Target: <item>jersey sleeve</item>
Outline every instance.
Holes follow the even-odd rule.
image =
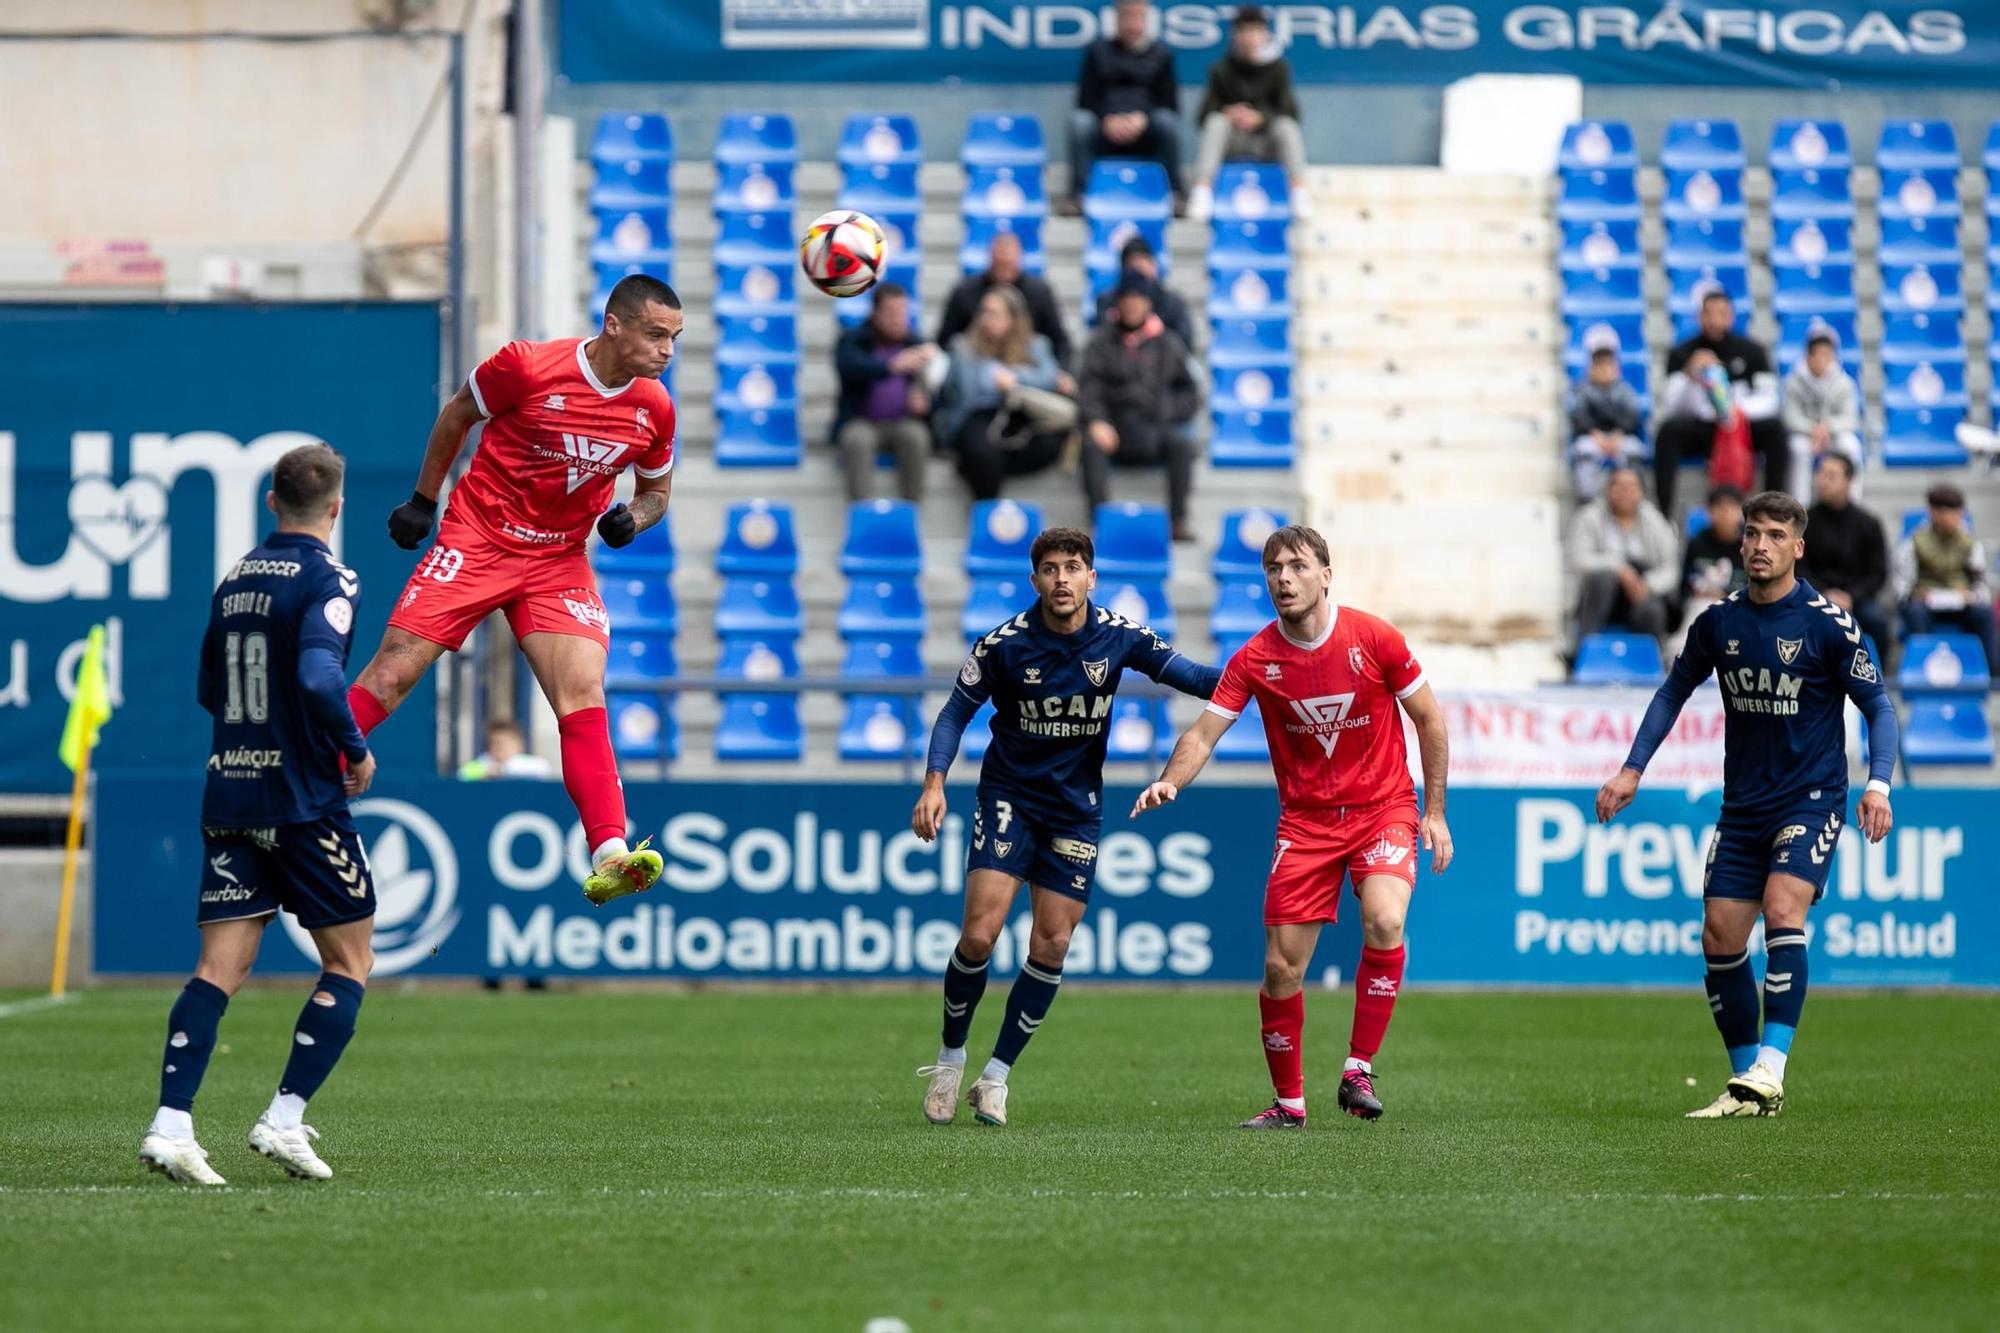
[[[1869,746],[1870,788],[1886,792],[1893,775],[1900,740],[1898,719],[1882,679],[1880,668],[1862,631],[1849,612],[1828,602],[1819,608],[1826,614],[1820,625],[1826,664],[1866,720]]]
[[[1385,682],[1398,700],[1407,699],[1425,684],[1425,674],[1401,631],[1387,621],[1378,621],[1373,645],[1376,658],[1382,669]]]
[[[300,652],[315,648],[330,649],[341,663],[346,661],[351,644],[360,591],[358,579],[351,570],[336,565],[328,567],[319,588],[305,601],[297,631],[297,641]]]
[[[1124,644],[1120,665],[1137,671],[1155,681],[1195,697],[1206,699],[1211,697],[1219,675],[1218,669],[1197,663],[1177,652],[1149,627],[1128,623],[1121,627]]]
[[[1713,671],[1712,640],[1718,617],[1729,602],[1717,602],[1701,613],[1689,630],[1682,652],[1676,659],[1665,681],[1658,689],[1641,721],[1623,767],[1642,773],[1658,748],[1665,740],[1684,704]]]
[[[655,412],[651,413],[652,433],[649,443],[644,447],[635,461],[635,469],[640,477],[655,479],[670,474],[674,466],[677,427],[676,410],[670,394],[661,393],[662,406]]]
[[[1247,706],[1251,696],[1246,658],[1248,644],[1233,654],[1223,669],[1221,677],[1207,706],[1207,710],[1231,720],[1236,720]]]
[[[514,410],[526,400],[533,388],[529,354],[531,345],[520,339],[507,344],[468,374],[467,386],[482,417],[490,419]]]

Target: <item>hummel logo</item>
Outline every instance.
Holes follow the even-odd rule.
[[[546,410],[553,412],[560,412],[564,410],[566,405],[566,395],[552,394],[547,397],[544,405]]]
[[[240,880],[228,869],[231,858],[230,853],[224,852],[210,859],[210,867],[218,877],[232,884],[240,884]]]
[[[574,460],[567,474],[567,492],[573,492],[588,479],[614,474],[618,469],[618,461],[629,447],[626,443],[595,439],[591,437],[563,432],[561,436],[565,453]]]
[[[1727,641],[1725,649],[1725,655],[1735,656],[1739,655],[1740,645],[1740,640],[1735,639],[1731,639]]]
[[[1370,979],[1368,995],[1374,997],[1387,997],[1392,998],[1397,994],[1398,983],[1397,979],[1386,977],[1378,976]]]
[[[1264,1043],[1267,1049],[1276,1052],[1289,1052],[1294,1049],[1289,1039],[1282,1032],[1266,1031],[1263,1035]]]
[[[1270,682],[1282,678],[1282,666],[1278,663],[1272,662],[1265,665],[1265,679]]]
[[[1025,684],[1035,685],[1041,683],[1040,679],[1041,673],[1039,668],[1031,667],[1025,669],[1023,679]]]

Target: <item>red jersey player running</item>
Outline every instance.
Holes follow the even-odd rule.
[[[1171,802],[1198,775],[1219,740],[1253,698],[1260,706],[1280,795],[1280,820],[1264,905],[1267,945],[1261,1001],[1263,1045],[1277,1096],[1270,1108],[1242,1124],[1244,1128],[1302,1129],[1306,1118],[1302,1061],[1303,979],[1323,923],[1337,919],[1343,879],[1351,879],[1360,902],[1364,934],[1349,1052],[1338,1093],[1341,1109],[1367,1120],[1382,1114],[1370,1065],[1388,1026],[1405,967],[1404,922],[1416,875],[1416,844],[1432,851],[1432,871],[1445,871],[1453,854],[1444,812],[1448,751],[1444,717],[1400,631],[1377,617],[1330,602],[1329,547],[1316,529],[1293,524],[1276,530],[1265,542],[1262,565],[1279,619],[1245,643],[1229,662],[1206,710],[1180,738],[1161,778],[1140,794],[1132,816]],[[1425,792],[1421,818],[1412,792],[1398,701],[1418,732]]]
[[[435,542],[405,586],[378,650],[349,693],[349,704],[364,735],[389,716],[445,650],[455,651],[488,613],[502,610],[559,722],[563,780],[587,834],[592,866],[584,892],[595,904],[652,887],[663,867],[658,852],[626,846],[626,810],[609,734],[604,687],[610,626],[587,556],[586,542],[593,523],[607,544],[620,548],[661,519],[669,502],[676,410],[660,380],[685,322],[679,299],[667,285],[644,275],[630,275],[612,288],[598,337],[510,343],[476,368],[436,419],[411,500],[391,513],[388,530],[397,545],[414,551],[429,533],[445,481],[472,425],[486,423],[468,472],[454,487]],[[629,463],[638,474],[632,503],[612,505],[617,477]]]

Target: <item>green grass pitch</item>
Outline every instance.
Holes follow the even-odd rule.
[[[323,1186],[286,1180],[242,1143],[273,1087],[302,990],[245,992],[229,1009],[196,1123],[230,1189],[199,1193],[141,1172],[135,1146],[150,1112],[169,990],[99,990],[68,1006],[0,1017],[0,1329],[861,1330],[872,1317],[930,1330],[1516,1329],[1994,1329],[2000,1317],[2000,996],[1813,996],[1780,1119],[1690,1124],[1679,1115],[1718,1091],[1722,1056],[1700,996],[1409,994],[1378,1063],[1389,1115],[1371,1126],[1335,1114],[1331,1082],[1344,1048],[1349,996],[1311,993],[1306,1051],[1315,1118],[1305,1134],[1245,1134],[1230,1126],[1269,1100],[1250,989],[1143,993],[1070,985],[1015,1074],[1010,1128],[924,1124],[913,1069],[934,1051],[937,998],[925,991],[475,994],[382,983],[370,994],[357,1040],[310,1112],[337,1178]],[[981,1011],[971,1055],[983,1059],[1002,1005],[997,985]]]

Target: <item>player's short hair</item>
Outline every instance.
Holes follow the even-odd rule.
[[[1330,549],[1324,537],[1314,528],[1300,524],[1289,524],[1276,529],[1267,537],[1262,550],[1262,563],[1267,567],[1275,563],[1280,555],[1288,551],[1310,552],[1321,565],[1330,567]]]
[[[1803,534],[1807,526],[1807,512],[1797,499],[1785,491],[1767,490],[1751,496],[1743,505],[1745,522],[1759,518],[1773,519],[1786,523],[1797,534]]]
[[[1073,554],[1079,556],[1088,568],[1094,568],[1094,544],[1089,534],[1074,527],[1049,528],[1038,535],[1031,547],[1031,568],[1038,570],[1045,557],[1055,554]]]
[[[321,516],[341,493],[345,467],[344,458],[325,442],[317,442],[291,449],[279,459],[272,471],[272,491],[280,519],[315,519]]]
[[[657,302],[675,311],[682,308],[681,300],[671,287],[660,280],[644,274],[628,274],[615,284],[606,301],[606,313],[616,315],[622,320],[634,319],[642,315],[646,305]]]

